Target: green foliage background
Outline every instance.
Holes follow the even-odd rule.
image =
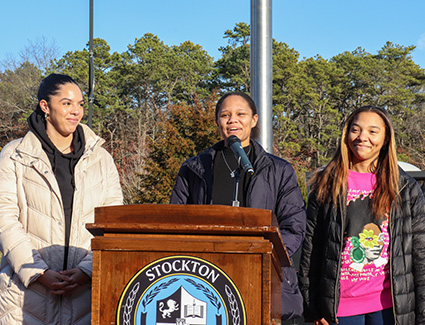
[[[237,23],[233,29],[223,32],[229,44],[221,48],[222,57],[215,61],[201,46],[188,41],[178,45],[167,45],[153,34],[146,34],[135,40],[124,53],[113,53],[104,39],[94,39],[95,99],[93,110],[93,130],[107,140],[106,147],[112,154],[119,169],[126,203],[167,203],[178,169],[184,160],[207,148],[219,139],[214,120],[215,102],[221,94],[234,89],[250,93],[250,29],[247,23]],[[319,56],[301,59],[298,52],[282,42],[273,39],[273,153],[293,163],[303,194],[307,195],[306,174],[329,161],[338,143],[342,124],[347,116],[354,108],[365,105],[378,105],[384,107],[391,113],[396,130],[399,158],[425,170],[424,126],[425,122],[425,72],[410,57],[415,46],[404,46],[387,42],[376,54],[368,53],[361,48],[339,54],[328,60]],[[0,73],[0,148],[14,138],[22,136],[27,131],[26,118],[36,106],[36,95],[38,86],[43,77],[52,72],[69,74],[79,83],[84,93],[88,92],[88,67],[89,57],[87,48],[69,52],[44,66],[25,59],[7,67]]]

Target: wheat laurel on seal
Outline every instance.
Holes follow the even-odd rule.
[[[187,278],[185,280],[193,285],[196,289],[201,291],[207,296],[213,306],[214,305],[217,309],[217,311],[220,309],[221,305],[221,303],[217,297],[206,287],[199,283],[196,283],[194,280]]]
[[[140,288],[140,284],[138,281],[133,287],[130,292],[126,300],[125,307],[124,305],[123,320],[125,325],[129,325],[130,324],[131,316],[130,317],[133,307],[134,301],[136,297],[136,295]]]
[[[230,287],[226,285],[225,286],[225,291],[228,298],[230,304],[231,312],[233,318],[232,320],[234,325],[239,325],[240,323],[240,314],[238,305],[234,295]]]
[[[152,301],[156,296],[159,292],[167,288],[173,283],[179,280],[180,279],[174,278],[172,278],[172,279],[166,282],[164,282],[157,286],[152,289],[153,290],[146,295],[145,295],[142,301],[142,304],[145,309],[146,307],[146,306],[152,302]]]

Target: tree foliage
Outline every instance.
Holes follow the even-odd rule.
[[[213,95],[203,101],[196,97],[192,106],[185,103],[169,106],[167,112],[161,112],[161,122],[159,122],[159,133],[156,141],[151,143],[151,149],[150,159],[147,161],[145,173],[141,176],[141,185],[138,198],[135,201],[139,203],[168,203],[172,188],[178,171],[181,165],[187,158],[195,155],[201,151],[207,148],[219,140],[218,133],[215,125],[211,123],[215,118],[215,106],[216,96]]]
[[[235,91],[250,92],[250,47],[249,43],[250,37],[250,27],[245,23],[238,23],[233,30],[227,30],[224,37],[228,39],[229,45],[220,48],[223,57],[216,61],[216,66],[217,70],[216,75],[216,82],[224,91]]]
[[[13,70],[6,70],[0,74],[0,131],[2,146],[14,138],[22,136],[27,129],[26,122],[24,117],[28,116],[35,106],[37,101],[36,97],[39,84],[41,80],[41,70],[29,62],[23,62],[20,66]]]
[[[137,39],[122,53],[113,53],[105,40],[94,39],[95,99],[93,106],[93,129],[106,140],[106,147],[112,154],[118,166],[127,203],[167,203],[180,163],[211,145],[219,139],[214,120],[214,108],[217,98],[226,91],[237,90],[250,93],[250,26],[245,23],[237,23],[233,29],[226,30],[224,34],[228,44],[220,48],[221,57],[214,61],[202,47],[189,41],[176,45],[167,45],[157,36],[148,33]],[[388,42],[376,53],[368,53],[362,48],[341,53],[328,60],[319,56],[301,59],[298,52],[284,43],[273,40],[273,119],[274,153],[290,161],[296,169],[302,190],[306,194],[305,174],[328,162],[339,142],[342,124],[353,109],[365,105],[377,105],[386,108],[392,116],[396,132],[399,158],[425,169],[425,72],[410,57],[415,46],[403,46]],[[89,61],[88,44],[84,49],[68,52],[59,58],[55,56],[55,48],[42,39],[23,50],[17,59],[10,59],[2,63],[3,68],[0,73],[0,147],[12,139],[23,135],[27,128],[25,119],[35,107],[37,88],[43,76],[50,72],[67,73],[77,80],[84,94],[88,93],[88,70]]]

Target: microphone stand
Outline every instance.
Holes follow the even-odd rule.
[[[240,203],[238,200],[238,191],[240,179],[240,172],[241,170],[239,165],[238,167],[231,175],[231,177],[235,178],[234,197],[233,201],[232,202],[232,206],[237,207],[239,207]]]

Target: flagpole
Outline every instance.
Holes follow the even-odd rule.
[[[93,0],[90,0],[90,11],[89,34],[89,85],[88,106],[89,104],[88,111],[89,111],[88,116],[88,125],[91,129],[92,127],[92,114],[94,98],[94,73],[93,50]]]

